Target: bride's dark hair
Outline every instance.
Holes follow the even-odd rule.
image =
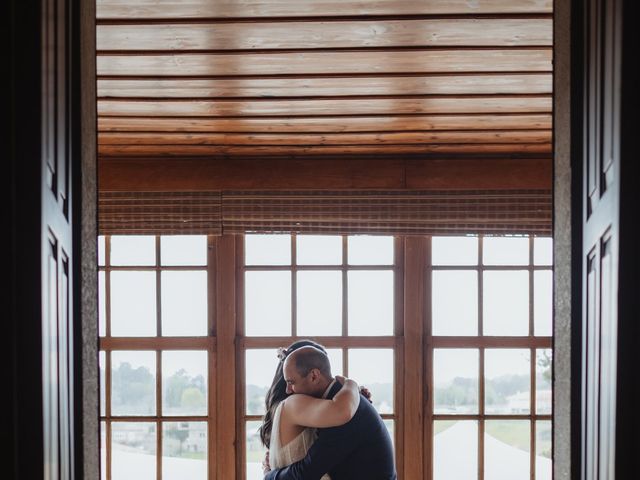
[[[287,397],[286,390],[286,384],[283,374],[283,369],[284,359],[293,351],[305,346],[312,346],[320,350],[326,354],[327,352],[323,346],[310,340],[301,340],[293,343],[288,347],[279,351],[278,355],[280,359],[271,385],[265,396],[265,402],[266,412],[263,418],[261,427],[259,429],[260,437],[263,444],[266,448],[270,448],[271,433],[275,411],[280,402]]]

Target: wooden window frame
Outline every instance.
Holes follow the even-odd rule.
[[[534,265],[534,236],[529,236],[528,255],[528,265],[483,265],[483,239],[488,236],[478,235],[478,259],[476,265],[452,266],[434,266],[431,257],[432,249],[428,246],[425,267],[428,280],[427,295],[427,305],[431,306],[431,279],[434,271],[475,270],[478,274],[478,334],[474,336],[434,336],[431,330],[432,324],[431,307],[424,310],[426,330],[424,346],[427,390],[431,390],[425,403],[424,452],[425,478],[433,479],[434,449],[433,425],[436,420],[473,420],[478,422],[478,473],[477,480],[485,480],[484,459],[485,422],[493,420],[521,420],[530,422],[530,467],[530,479],[535,480],[536,456],[536,422],[541,421],[552,421],[552,412],[545,414],[537,414],[536,395],[536,367],[537,351],[541,349],[552,349],[552,336],[535,336],[534,323],[534,272],[539,271],[553,271],[553,265]],[[478,414],[434,414],[433,363],[434,349],[461,348],[477,349],[479,354],[478,387]],[[529,288],[528,331],[527,336],[485,336],[483,320],[483,273],[489,271],[511,271],[527,271]],[[528,349],[530,356],[530,410],[528,414],[486,414],[485,409],[485,353],[487,349],[508,349],[506,348]]]
[[[301,339],[310,338],[328,348],[342,348],[344,374],[348,376],[348,351],[352,349],[377,348],[392,349],[394,358],[394,404],[393,413],[380,415],[385,420],[392,420],[394,424],[394,436],[395,452],[402,452],[403,436],[403,374],[402,370],[403,342],[403,313],[402,290],[404,247],[401,237],[393,237],[394,259],[392,265],[372,265],[360,266],[348,265],[348,235],[342,235],[342,263],[338,265],[316,266],[301,266],[296,264],[296,234],[291,234],[291,264],[284,266],[244,266],[244,236],[236,236],[236,245],[237,333],[237,407],[238,422],[237,429],[238,449],[236,459],[237,478],[245,480],[246,476],[246,452],[245,443],[247,422],[260,420],[262,416],[246,414],[245,395],[245,352],[250,349],[271,348],[275,349]],[[253,270],[268,271],[286,270],[292,272],[292,311],[291,315],[292,335],[281,337],[246,337],[244,330],[244,272]],[[393,334],[385,336],[360,336],[348,335],[348,321],[347,317],[348,301],[348,271],[381,270],[392,271],[394,275],[394,314]],[[298,271],[342,271],[342,331],[340,336],[297,336],[296,301],[296,275]]]
[[[105,427],[105,445],[101,447],[106,449],[105,480],[112,480],[112,458],[111,453],[112,423],[154,423],[156,428],[156,477],[162,479],[162,444],[163,422],[207,422],[207,459],[208,477],[213,478],[216,461],[216,399],[217,395],[216,376],[216,359],[217,355],[215,313],[212,307],[215,303],[215,262],[213,256],[215,237],[207,236],[207,266],[161,266],[161,235],[155,235],[155,264],[142,266],[113,266],[110,261],[111,247],[111,236],[105,236],[105,263],[98,266],[98,272],[104,272],[105,298],[105,335],[99,338],[99,351],[105,353],[105,398],[104,415],[100,412],[100,421]],[[162,271],[207,271],[208,308],[207,313],[207,335],[194,337],[163,337],[161,321],[161,275]],[[111,337],[111,297],[110,293],[111,275],[112,271],[151,271],[156,273],[156,335],[149,337]],[[207,352],[207,415],[162,415],[162,351],[190,350]],[[115,351],[155,351],[156,370],[155,415],[113,416],[111,412],[111,354]]]

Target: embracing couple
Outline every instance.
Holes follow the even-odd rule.
[[[371,403],[369,391],[362,389],[352,380],[332,375],[330,362],[324,347],[312,341],[297,341],[287,348],[278,350],[280,360],[271,386],[266,394],[266,411],[260,431],[261,440],[268,450],[263,466],[266,480],[396,480],[391,439],[382,419]]]

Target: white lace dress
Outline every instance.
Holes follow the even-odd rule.
[[[285,445],[281,445],[279,427],[280,429],[280,422],[281,412],[284,402],[281,402],[277,407],[274,416],[270,442],[269,461],[272,469],[282,468],[303,459],[316,438],[316,430],[313,428],[306,428],[295,438]],[[325,474],[321,480],[331,480],[329,475]]]

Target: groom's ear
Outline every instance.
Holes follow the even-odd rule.
[[[316,368],[313,368],[310,372],[312,381],[316,381],[320,379],[322,375],[321,374],[320,370]]]

